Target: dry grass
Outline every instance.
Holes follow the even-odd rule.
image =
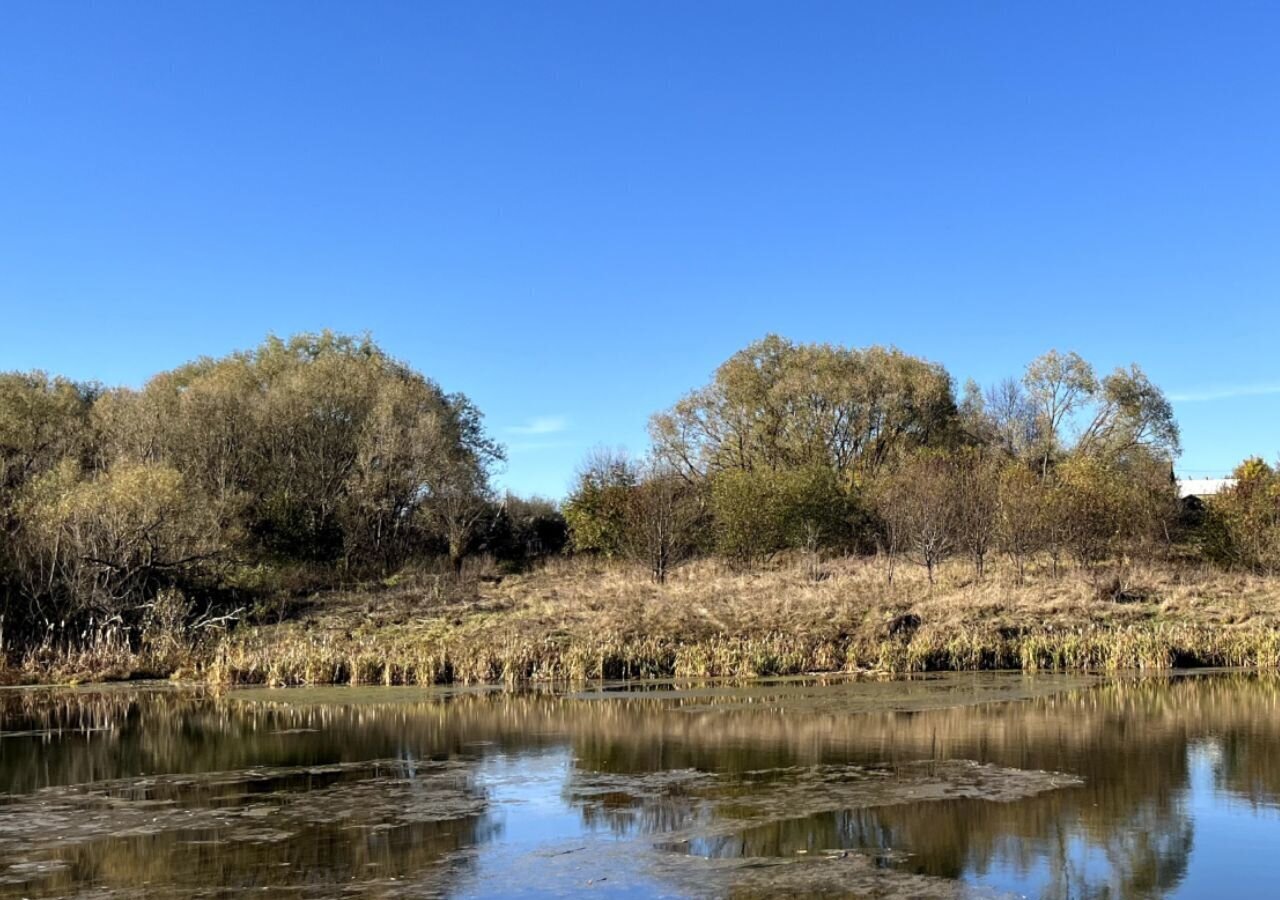
[[[1005,566],[980,579],[960,560],[947,565],[932,586],[919,568],[899,565],[890,584],[881,560],[853,558],[827,561],[816,580],[803,560],[783,560],[761,571],[740,572],[708,559],[680,569],[666,585],[655,585],[637,568],[588,560],[557,560],[528,575],[473,581],[448,591],[430,575],[407,573],[377,591],[319,594],[298,615],[279,624],[246,626],[190,644],[167,632],[132,643],[109,629],[86,640],[48,640],[0,673],[2,682],[60,682],[165,677],[233,684],[404,684],[784,675],[823,672],[905,672],[1013,668],[1032,670],[1122,670],[1212,665],[1270,667],[1280,665],[1280,581],[1180,562],[1113,567],[1101,573],[1066,572],[1057,578],[1044,566],[1019,583]]]
[[[210,642],[197,643],[188,635],[144,633],[140,641],[133,641],[125,629],[108,624],[83,634],[64,634],[59,631],[51,632],[39,643],[29,648],[15,662],[0,654],[0,685],[25,684],[71,684],[171,677],[174,673],[197,670],[213,650]]]
[[[784,562],[764,571],[740,573],[708,560],[681,569],[666,586],[653,585],[635,568],[587,561],[557,561],[536,573],[478,585],[465,599],[449,599],[405,587],[374,595],[337,595],[322,601],[303,619],[273,626],[239,629],[186,675],[226,683],[307,684],[352,683],[389,684],[619,678],[749,676],[868,670],[889,672],[997,668],[1121,670],[1203,665],[1274,667],[1280,662],[1280,582],[1177,563],[1124,568],[1119,602],[1111,571],[1098,576],[1037,570],[1021,585],[1005,570],[977,581],[968,566],[953,562],[930,587],[921,571],[900,566],[891,584],[875,559],[829,561],[817,581],[800,562]]]

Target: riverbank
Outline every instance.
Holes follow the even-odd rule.
[[[829,561],[817,572],[798,561],[744,574],[708,561],[687,567],[659,587],[633,568],[585,561],[559,561],[530,574],[475,581],[443,591],[413,579],[376,589],[317,595],[276,624],[245,625],[187,647],[173,640],[136,652],[123,645],[29,660],[24,671],[10,671],[6,680],[57,682],[159,677],[226,684],[426,684],[682,677],[741,677],[859,671],[893,673],[988,669],[1105,671],[1205,666],[1276,667],[1280,662],[1280,581],[1179,563],[1125,570],[1125,578],[1035,570],[1022,582],[1000,569],[979,580],[959,561],[945,568],[932,587],[920,571],[900,565],[890,584],[884,566],[871,559]]]

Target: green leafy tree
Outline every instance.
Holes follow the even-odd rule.
[[[23,503],[23,538],[29,545],[29,556],[37,562],[32,568],[45,582],[43,590],[32,590],[41,619],[51,621],[55,616],[71,618],[87,613],[100,617],[116,616],[125,624],[136,624],[140,609],[163,588],[182,584],[218,551],[215,524],[184,484],[180,473],[164,466],[129,463],[85,477],[69,459],[31,484]],[[49,600],[61,601],[55,606],[40,605]]]
[[[1163,539],[1167,541],[1169,526],[1178,513],[1175,486],[1163,459],[1150,455],[1137,455],[1118,460],[1078,453],[1060,464],[1055,471],[1055,502],[1051,510],[1063,544],[1083,568],[1091,571],[1108,557],[1120,560]]]
[[[576,552],[597,554],[607,557],[621,556],[624,547],[629,493],[640,480],[638,467],[622,453],[608,450],[595,450],[580,468],[575,485],[564,505],[564,516],[569,528],[571,545]]]
[[[347,572],[388,571],[414,556],[444,548],[456,570],[475,541],[477,523],[492,505],[490,479],[504,452],[485,432],[479,411],[463,394],[445,394],[435,383],[387,355],[367,338],[324,333],[269,339],[256,348],[217,359],[204,358],[155,376],[140,389],[102,390],[36,374],[0,375],[0,592],[4,598],[6,635],[22,641],[40,619],[60,619],[87,610],[127,609],[201,570],[201,588],[216,596],[226,586],[203,562],[216,559],[221,571],[281,569],[303,563],[324,583],[336,583]]]
[[[950,377],[941,367],[891,349],[874,347],[862,350],[826,345],[794,343],[772,334],[737,353],[718,368],[711,383],[689,394],[671,409],[653,417],[650,429],[656,453],[667,463],[690,478],[706,478],[728,471],[774,470],[825,465],[847,486],[907,450],[951,441],[957,432],[957,411]]]
[[[446,540],[450,562],[455,574],[461,574],[464,558],[476,536],[477,527],[492,501],[491,477],[493,468],[505,457],[502,448],[485,435],[479,410],[460,394],[448,397],[446,413],[438,424],[443,438],[425,467],[423,511]]]
[[[1204,531],[1204,544],[1207,555],[1220,563],[1266,574],[1280,573],[1280,472],[1258,457],[1244,460],[1233,472],[1234,486],[1209,500]]]
[[[94,440],[90,414],[99,389],[35,372],[31,373],[0,373],[0,610],[8,636],[21,638],[47,605],[41,598],[48,588],[48,580],[34,542],[25,530],[23,507],[33,485],[68,464],[78,469],[91,458]]]
[[[848,545],[859,522],[856,505],[830,469],[820,464],[790,469],[772,470],[727,470],[719,473],[711,480],[711,503],[715,527],[717,549],[721,554],[744,563],[756,562],[781,550],[804,549],[813,552],[822,547]]]
[[[1119,369],[1099,380],[1092,366],[1075,353],[1050,352],[1029,364],[1022,380],[1035,425],[1034,458],[1038,461],[1042,477],[1047,479],[1053,463],[1073,454],[1095,456],[1110,464],[1132,454],[1154,454],[1171,461],[1180,451],[1180,436],[1170,402],[1137,365]]]
[[[569,539],[568,527],[561,509],[554,501],[539,497],[522,497],[508,492],[498,503],[494,504],[489,515],[481,526],[481,550],[491,554],[499,563],[517,571],[526,568],[533,562],[559,554],[568,547]]]

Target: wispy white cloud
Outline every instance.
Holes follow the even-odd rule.
[[[510,453],[526,453],[558,449],[564,449],[573,446],[572,441],[541,440],[543,441],[517,441],[510,444],[507,448]]]
[[[1275,395],[1280,394],[1280,382],[1272,382],[1247,385],[1226,386],[1222,387],[1173,393],[1169,394],[1169,399],[1175,402],[1204,402],[1227,399]]]
[[[557,434],[566,430],[568,426],[568,420],[564,415],[536,417],[521,425],[511,426],[506,429],[511,434],[524,436]]]

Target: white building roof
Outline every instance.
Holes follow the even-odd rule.
[[[1180,498],[1185,498],[1193,496],[1200,497],[1211,496],[1230,489],[1236,485],[1236,478],[1199,478],[1197,479],[1179,479],[1177,483]]]

